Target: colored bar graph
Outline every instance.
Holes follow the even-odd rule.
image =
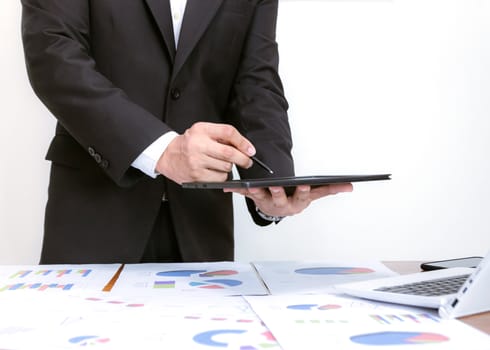
[[[370,315],[370,317],[378,322],[378,323],[383,324],[391,324],[391,322],[390,322],[383,317],[379,315]]]
[[[25,283],[19,283],[17,284],[16,284],[8,286],[7,290],[12,290],[10,291],[17,290],[21,289],[24,284]]]
[[[73,284],[68,284],[64,285],[58,285],[54,288],[59,288],[63,290],[69,290],[75,285]]]
[[[62,285],[54,283],[52,284],[45,284],[38,288],[40,289],[37,290],[41,291],[45,291],[49,289],[53,289],[70,290],[74,285],[75,284],[70,284]]]
[[[43,285],[40,283],[35,283],[31,284],[28,284],[22,287],[22,289],[37,289],[41,287]]]
[[[82,275],[82,277],[86,277],[93,271],[90,269],[85,269],[81,270],[78,270],[77,273]]]
[[[74,285],[75,284],[70,284],[62,285],[54,283],[52,284],[33,283],[29,284],[23,283],[16,283],[18,284],[14,284],[3,286],[5,287],[0,288],[0,292],[9,291],[15,291],[20,290],[31,289],[41,291],[45,291],[49,289],[55,289],[70,290]]]
[[[168,289],[175,288],[175,281],[155,281],[154,284],[153,288],[155,289],[159,289],[168,288]]]
[[[57,272],[57,276],[55,277],[61,278],[59,277],[63,277],[63,276],[71,273],[73,271],[71,270],[58,270]]]
[[[439,320],[436,316],[434,316],[428,313],[422,313],[418,314],[398,314],[400,315],[393,314],[389,314],[383,315],[373,314],[369,315],[370,318],[381,324],[396,324],[408,322],[411,322],[419,324],[425,321],[437,322],[438,324]]]
[[[400,317],[396,315],[388,315],[386,316],[389,320],[394,321],[404,322],[402,321],[404,320]]]
[[[31,270],[22,270],[24,271],[20,271],[11,276],[10,279],[17,278],[23,278],[30,274],[33,271]]]
[[[37,275],[47,276],[53,271],[51,270],[40,270],[35,273]]]
[[[424,318],[428,320],[434,321],[434,322],[438,323],[441,321],[438,318],[432,315],[427,313],[422,313],[424,314],[419,314],[419,317]]]
[[[402,316],[411,320],[416,323],[420,323],[420,320],[415,316],[410,314],[406,314]]]

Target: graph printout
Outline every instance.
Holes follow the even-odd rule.
[[[253,264],[272,295],[277,294],[296,293],[300,294],[321,293],[327,292],[332,293],[336,292],[331,285],[391,276],[397,275],[380,262],[352,261],[348,261],[344,262],[340,261],[283,261],[278,262],[274,261],[254,262]]]
[[[4,299],[0,298],[0,349],[69,349],[81,347],[95,349],[172,349],[179,350],[220,348],[249,350],[256,349],[280,349],[274,337],[242,297],[220,297],[167,296],[123,297],[110,293],[72,294],[68,293],[54,294],[33,294],[33,298],[21,298],[21,294],[10,294]]]
[[[34,292],[71,291],[80,289],[101,291],[112,278],[120,267],[120,264],[108,264],[104,265],[48,265],[0,266],[0,294],[29,291]]]
[[[142,264],[126,265],[112,290],[118,293],[129,293],[133,295],[220,295],[224,296],[239,295],[264,295],[268,293],[252,265],[233,262],[214,262],[212,263],[184,263]]]
[[[264,297],[249,296],[245,297],[253,309],[264,322],[284,350],[309,349],[307,350],[334,349],[347,350],[351,349],[456,350],[466,349],[469,345],[472,350],[490,350],[490,337],[483,333],[457,320],[443,320],[437,317],[436,312],[425,309],[402,307],[350,298],[331,295],[273,295]]]

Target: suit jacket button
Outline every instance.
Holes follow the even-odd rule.
[[[109,164],[109,162],[105,159],[103,159],[100,164],[100,167],[104,169],[108,168]]]
[[[101,163],[102,159],[102,158],[99,154],[95,154],[94,157],[95,161],[99,164]]]
[[[177,88],[173,88],[171,91],[171,95],[172,99],[177,100],[181,97],[181,93],[179,89]]]
[[[93,157],[94,157],[96,153],[95,152],[94,148],[90,147],[89,146],[88,151],[89,155]]]

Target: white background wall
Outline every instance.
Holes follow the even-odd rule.
[[[353,193],[330,197],[315,203],[302,214],[285,220],[281,224],[263,229],[253,225],[240,198],[236,198],[236,256],[241,261],[265,259],[430,259],[485,254],[490,247],[490,9],[489,0],[381,0],[293,1],[281,0],[277,33],[281,55],[281,71],[290,105],[290,117],[295,143],[294,151],[298,174],[393,173],[392,181],[357,184]],[[20,1],[4,0],[0,2],[0,89],[1,111],[0,146],[0,264],[34,264],[39,257],[49,164],[43,158],[54,129],[54,120],[33,94],[25,72],[20,36]]]

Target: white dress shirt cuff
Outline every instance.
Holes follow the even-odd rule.
[[[168,146],[173,139],[179,135],[175,132],[171,131],[166,133],[160,137],[146,148],[134,161],[131,166],[140,170],[149,176],[155,178],[159,175],[156,171],[156,165],[161,156]]]

